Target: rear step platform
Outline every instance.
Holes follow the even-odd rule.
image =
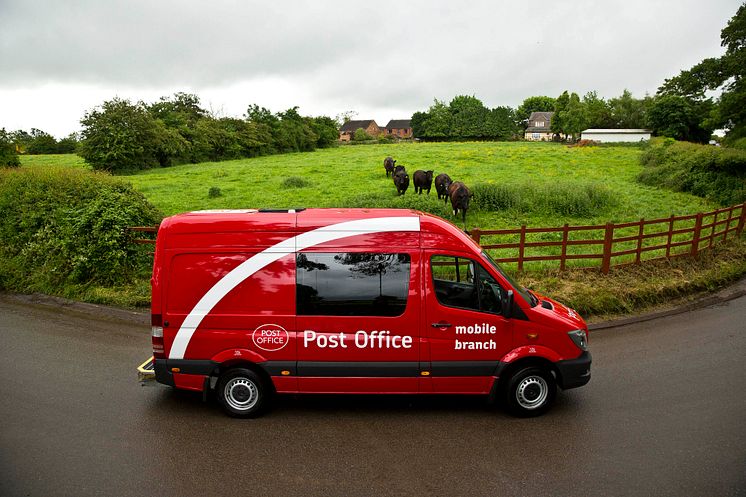
[[[137,368],[138,374],[138,380],[142,382],[148,381],[155,380],[154,362],[154,358],[151,356]]]

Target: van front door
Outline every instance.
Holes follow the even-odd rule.
[[[419,286],[419,252],[414,250],[407,252],[393,251],[384,253],[372,252],[301,252],[296,257],[296,288],[298,343],[298,371],[300,391],[311,393],[417,393],[419,385],[420,366],[419,319],[420,315]]]
[[[489,393],[497,363],[512,347],[512,323],[501,314],[501,296],[504,291],[492,276],[474,259],[456,254],[426,253],[425,280],[426,323],[424,333],[429,344],[432,383],[434,392],[443,393]]]

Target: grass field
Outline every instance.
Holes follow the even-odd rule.
[[[546,193],[556,197],[578,190],[602,191],[607,201],[598,209],[581,214],[554,209],[551,203],[535,204],[523,202],[514,208],[500,209],[475,208],[468,213],[467,226],[485,229],[512,228],[525,224],[531,227],[543,227],[631,221],[643,217],[648,219],[713,210],[716,206],[701,198],[642,185],[634,181],[642,167],[639,163],[640,149],[633,147],[570,147],[548,143],[512,143],[475,142],[471,143],[416,143],[385,145],[346,146],[309,153],[289,154],[215,163],[190,164],[142,172],[125,178],[167,215],[199,209],[321,207],[405,207],[425,210],[461,224],[437,198],[434,189],[429,196],[415,196],[412,185],[404,197],[398,197],[391,179],[386,178],[382,162],[390,154],[412,174],[417,169],[432,169],[437,173],[444,172],[472,187],[491,185],[514,187],[519,194],[540,198]],[[647,266],[619,269],[604,277],[585,271],[524,273],[518,276],[525,284],[550,293],[589,313],[625,312],[662,302],[668,298],[722,285],[746,272],[743,256],[746,245],[742,242],[721,251],[720,256],[695,260],[683,259],[670,266],[665,262]],[[122,305],[142,305],[148,302],[148,282],[144,280],[124,288],[104,288],[68,289],[58,294],[89,301]],[[80,158],[74,155],[22,157],[22,167],[88,167]],[[556,267],[557,263],[530,266],[526,269]],[[220,196],[210,197],[210,189],[220,189]]]

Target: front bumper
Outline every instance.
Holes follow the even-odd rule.
[[[565,390],[582,386],[586,384],[590,381],[591,375],[590,369],[592,360],[591,355],[589,351],[584,351],[578,358],[574,359],[558,361],[556,365],[559,372],[558,382],[560,387]]]

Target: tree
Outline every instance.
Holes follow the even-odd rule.
[[[114,98],[87,112],[81,120],[83,127],[80,154],[94,169],[116,172],[150,168],[158,165],[156,153],[158,138],[157,133],[159,128],[143,102],[133,104],[128,100]]]
[[[588,121],[585,108],[578,95],[574,92],[570,95],[566,109],[562,118],[564,125],[564,130],[565,134],[570,135],[573,141],[577,140],[583,130],[587,128]]]
[[[648,114],[648,124],[657,135],[666,136],[681,140],[707,143],[713,129],[703,128],[701,123],[705,121],[703,114],[707,114],[708,110],[703,103],[698,103],[685,97],[676,95],[663,95],[655,98]]]
[[[610,105],[603,98],[599,98],[596,91],[592,91],[585,94],[582,101],[585,108],[587,119],[587,126],[590,128],[599,128],[603,129],[616,127],[613,119]]]
[[[449,105],[449,110],[451,114],[449,137],[461,140],[468,139],[482,138],[486,136],[485,128],[487,121],[489,111],[480,100],[473,96],[460,95],[453,98]]]
[[[643,100],[634,98],[629,90],[625,89],[620,97],[609,99],[609,105],[611,112],[612,127],[621,128],[630,128],[637,129],[647,127],[647,113],[649,108],[652,103],[652,99],[646,96]]]
[[[372,140],[373,138],[362,128],[357,128],[353,134],[353,138],[352,136],[353,141],[363,141]]]
[[[4,128],[0,128],[0,167],[20,167],[20,161],[16,149],[16,147],[12,139],[11,134],[7,133]]]
[[[502,140],[507,140],[515,137],[519,132],[519,127],[516,123],[516,115],[514,110],[510,107],[496,107],[490,111],[487,120],[487,137]]]
[[[35,128],[31,128],[31,139],[26,148],[26,152],[33,155],[42,154],[53,154],[58,153],[58,147],[57,140],[51,135],[41,130]]]
[[[555,100],[554,113],[551,120],[550,127],[551,131],[557,136],[562,136],[566,138],[567,135],[565,119],[565,115],[569,102],[570,97],[567,91],[565,91]]]
[[[317,136],[316,146],[320,148],[330,147],[336,144],[339,137],[339,127],[336,120],[326,116],[319,116],[312,118],[307,118],[307,122],[311,129]]]
[[[516,109],[515,113],[516,119],[519,124],[522,124],[524,129],[526,128],[529,117],[532,112],[551,112],[555,107],[556,102],[554,98],[546,96],[533,96],[525,99],[521,105]]]
[[[665,81],[658,90],[658,96],[677,96],[687,98],[691,102],[702,103],[707,101],[706,91],[720,91],[720,96],[708,116],[704,118],[708,121],[700,124],[704,129],[715,126],[722,126],[728,130],[727,139],[731,141],[746,135],[746,65],[746,2],[738,8],[736,13],[721,32],[721,44],[726,50],[725,54],[718,58],[707,58],[688,70],[681,71],[679,75]]]

